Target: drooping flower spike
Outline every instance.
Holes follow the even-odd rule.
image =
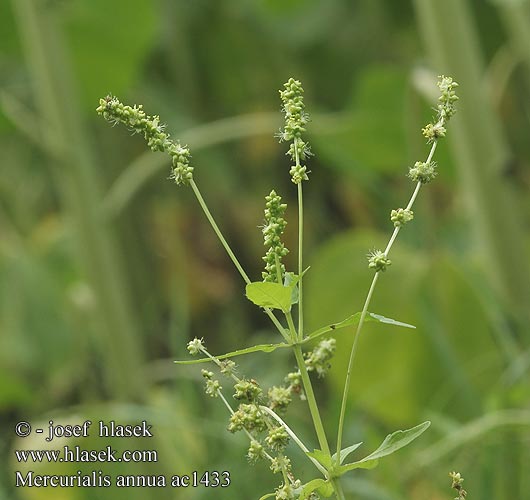
[[[166,126],[160,123],[160,117],[156,115],[150,116],[145,113],[142,105],[127,106],[122,103],[116,97],[109,95],[99,101],[99,107],[95,110],[112,124],[121,123],[134,133],[142,134],[151,150],[156,151],[164,152],[172,158],[172,169],[171,178],[174,179],[177,185],[184,185],[189,183],[193,176],[193,168],[190,164],[191,153],[187,147],[181,146],[179,142],[172,141],[168,133],[164,132]]]

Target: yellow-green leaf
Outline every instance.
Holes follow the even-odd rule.
[[[290,311],[291,305],[292,290],[291,285],[287,287],[279,283],[267,282],[251,282],[246,287],[246,295],[249,300],[255,304],[264,308],[279,309],[286,313]]]

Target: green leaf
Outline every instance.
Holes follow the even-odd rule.
[[[305,500],[309,497],[311,493],[320,488],[322,488],[329,484],[327,481],[321,478],[310,481],[304,485],[303,485],[302,489],[300,493],[299,500]]]
[[[288,288],[279,283],[265,282],[251,282],[246,287],[246,295],[249,300],[260,307],[275,309],[279,309],[286,313],[290,311],[291,307],[292,287],[292,283]]]
[[[327,469],[330,469],[332,466],[332,459],[330,455],[321,450],[316,449],[312,452],[306,452],[306,454],[310,457],[315,459],[316,460]]]
[[[266,499],[274,497],[277,494],[274,492],[272,493],[270,493],[265,495],[259,498],[261,499],[258,500],[266,500]]]
[[[307,342],[313,340],[330,332],[355,324],[357,324],[361,316],[361,312],[357,312],[344,320],[338,323],[334,323],[321,328],[313,332],[306,337],[303,342]]]
[[[293,278],[289,280],[289,284],[286,283],[286,286],[294,286],[298,284],[298,283],[301,279],[307,273],[311,267],[312,266],[308,266],[305,270],[302,271],[301,275],[299,275],[292,273],[286,273],[286,279],[289,274],[290,274],[294,277]]]
[[[371,469],[375,468],[378,464],[378,459],[371,460],[365,461],[363,460],[334,468],[333,473],[333,477],[338,477],[343,475],[347,472],[356,469]]]
[[[299,280],[298,276],[291,273],[286,273],[284,280],[284,286],[291,288],[291,305],[297,304],[299,300],[299,290],[297,284]]]
[[[311,267],[307,267],[302,273],[301,275],[297,275],[293,273],[286,273],[284,280],[284,287],[290,287],[292,291],[291,296],[291,305],[297,304],[299,300],[299,290],[298,283],[300,280],[306,273]]]
[[[314,340],[330,332],[356,324],[360,321],[361,312],[357,312],[344,320],[338,323],[331,324],[321,328],[313,332],[306,337],[303,342],[307,342],[311,340]],[[415,329],[415,326],[405,323],[373,313],[368,312],[363,322],[379,322],[387,324]]]
[[[290,345],[285,343],[280,343],[278,344],[263,344],[254,346],[247,348],[241,349],[217,356],[214,357],[219,360],[223,359],[230,358],[255,352],[265,352],[269,353],[279,348],[291,347]],[[173,362],[177,364],[188,365],[207,362],[212,361],[211,358],[206,357],[206,358],[195,359],[189,360],[177,360]]]
[[[430,421],[426,421],[410,429],[403,431],[404,430],[399,430],[387,436],[379,448],[365,459],[369,459],[380,458],[391,454],[410,443],[418,437],[429,427],[431,423]]]
[[[415,329],[416,327],[410,324],[402,322],[380,315],[373,313],[367,313],[375,320],[384,323],[396,326],[399,326],[408,328]],[[372,322],[372,319],[368,320]],[[367,320],[366,318],[365,321]]]
[[[349,471],[359,468],[369,469],[374,467],[378,464],[378,460],[381,458],[391,454],[409,444],[423,433],[430,425],[430,421],[426,421],[410,429],[404,431],[400,430],[388,435],[380,446],[372,453],[366,457],[356,462],[336,468],[335,472],[340,476]]]
[[[344,463],[343,462],[347,457],[347,456],[357,449],[357,448],[364,443],[360,442],[355,444],[341,450],[340,453],[340,464]],[[336,461],[336,455],[338,454],[334,453],[332,457],[332,462],[335,463]]]

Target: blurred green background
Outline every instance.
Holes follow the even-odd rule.
[[[296,267],[296,191],[288,175],[289,163],[274,136],[281,124],[278,90],[291,75],[303,81],[312,122],[309,127],[311,181],[304,186],[306,214],[306,326],[314,329],[360,310],[371,278],[364,255],[389,239],[389,211],[405,204],[413,188],[405,175],[408,167],[428,154],[419,129],[431,118],[437,74],[450,74],[460,83],[458,112],[437,152],[439,178],[420,193],[414,222],[402,232],[392,257],[393,265],[380,282],[371,310],[418,326],[415,331],[367,324],[355,366],[345,444],[364,441],[363,451],[373,450],[387,433],[430,419],[433,426],[414,444],[382,462],[375,470],[354,473],[343,482],[348,498],[387,500],[452,499],[448,471],[461,471],[471,498],[513,500],[530,497],[530,284],[528,240],[530,205],[530,2],[514,0],[259,0],[0,0],[0,499],[256,499],[279,484],[264,464],[246,465],[246,438],[226,432],[227,414],[219,401],[205,397],[198,367],[176,367],[172,360],[187,357],[186,341],[202,336],[213,354],[278,339],[263,315],[243,297],[243,283],[216,240],[190,190],[168,182],[169,166],[165,156],[148,152],[143,141],[120,127],[112,128],[94,113],[99,98],[111,93],[128,103],[143,103],[147,113],[160,114],[170,133],[192,149],[196,180],[227,237],[253,280],[261,279],[263,197],[274,187],[288,201],[287,267]],[[114,441],[114,447],[157,449],[160,462],[116,467],[106,464],[17,464],[12,450],[50,448],[39,435],[16,440],[14,425],[23,420],[45,427],[49,419],[63,423],[105,420],[132,423],[148,419],[156,436],[152,440]],[[229,470],[233,484],[229,489],[14,488],[15,469],[45,474],[98,470],[111,474],[188,474],[194,471]],[[330,437],[335,431],[352,330],[337,335],[339,350],[328,378],[315,384]],[[240,360],[241,371],[267,385],[280,383],[295,361],[285,353],[255,354]],[[306,404],[297,401],[286,419],[306,441],[316,445]],[[107,440],[92,437],[67,443],[95,449],[105,448]],[[297,476],[309,480],[313,473],[294,448]]]

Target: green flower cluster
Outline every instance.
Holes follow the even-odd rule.
[[[437,114],[435,120],[427,125],[421,130],[428,143],[433,143],[439,139],[446,136],[446,130],[445,126],[451,117],[455,114],[456,110],[455,104],[458,99],[455,89],[459,84],[452,80],[454,79],[441,75],[437,84],[441,92],[438,100],[439,102],[436,108]],[[408,177],[415,182],[427,183],[433,180],[436,175],[436,163],[432,161],[430,156],[428,162],[416,162],[414,166],[409,169]]]
[[[295,164],[291,167],[290,172],[292,182],[298,184],[308,179],[306,166],[302,166],[300,162],[304,160],[312,154],[307,143],[303,141],[302,135],[306,130],[306,125],[309,120],[309,116],[305,111],[305,106],[303,98],[303,89],[300,81],[291,78],[284,85],[284,90],[280,90],[280,95],[282,102],[282,108],[285,118],[285,128],[281,130],[279,135],[280,141],[292,141],[287,154],[292,159]]]
[[[267,435],[264,440],[264,442],[268,449],[274,452],[281,452],[287,445],[290,439],[288,434],[284,428],[275,424],[273,420],[256,405],[257,404],[240,404],[238,410],[233,413],[229,420],[228,430],[233,433],[243,430],[253,433],[253,437],[263,432],[267,431]],[[265,456],[263,445],[256,439],[252,439],[247,455],[250,461],[255,461]]]
[[[295,480],[290,483],[280,486],[276,491],[275,500],[295,500],[299,499],[302,492],[302,484],[300,480]],[[319,500],[320,496],[313,491],[309,496],[305,497],[308,500]]]
[[[441,122],[434,123],[436,124],[431,123],[427,124],[423,129],[422,127],[422,132],[423,136],[427,139],[428,143],[431,143],[440,138],[445,137],[446,133],[446,129]]]
[[[237,367],[235,362],[229,359],[227,359],[220,362],[220,372],[228,377],[231,377],[235,375]]]
[[[455,489],[458,493],[458,496],[453,500],[465,500],[467,496],[467,492],[462,486],[464,479],[459,472],[452,472],[448,474],[452,481],[451,488]]]
[[[437,107],[439,119],[443,119],[445,123],[456,113],[455,103],[459,99],[455,90],[459,85],[452,78],[441,75],[437,84],[441,92],[439,99],[439,103]]]
[[[265,457],[265,451],[263,445],[257,441],[252,440],[247,453],[247,458],[250,464],[254,464]]]
[[[250,432],[252,431],[261,432],[265,431],[267,428],[267,419],[256,404],[241,404],[238,409],[238,410],[233,413],[230,419],[228,430],[233,433],[245,429]]]
[[[441,92],[439,99],[439,103],[437,106],[437,114],[435,122],[427,124],[422,130],[424,137],[431,143],[440,138],[445,137],[446,133],[445,123],[455,114],[456,110],[455,103],[458,99],[455,90],[458,84],[452,80],[454,79],[441,75],[437,84]]]
[[[143,135],[149,147],[153,151],[158,151],[167,153],[172,159],[172,172],[171,177],[176,181],[177,185],[188,184],[193,177],[193,168],[189,163],[191,156],[189,149],[171,140],[169,134],[164,132],[165,125],[160,124],[159,116],[149,116],[143,110],[143,106],[141,105],[131,107],[123,104],[115,97],[109,95],[105,98],[100,100],[100,104],[96,111],[112,124],[122,123],[130,130],[134,133],[144,134]]]
[[[290,472],[291,470],[291,462],[289,458],[284,455],[280,454],[271,461],[271,465],[270,467],[271,471],[275,474],[279,473],[283,471]]]
[[[417,161],[414,166],[410,168],[408,173],[408,177],[415,182],[421,182],[423,185],[431,181],[435,178],[437,174],[436,169],[436,162],[432,161],[427,162],[423,162]]]
[[[383,251],[378,250],[374,250],[368,254],[369,268],[373,269],[377,272],[384,272],[387,268],[387,267],[391,265],[391,260],[387,258]]]
[[[292,390],[288,387],[278,386],[274,386],[269,389],[268,394],[268,407],[277,413],[284,413],[286,409],[291,402],[292,399],[291,394]]]
[[[204,349],[204,343],[203,339],[194,338],[194,339],[187,344],[187,348],[190,354],[192,355],[196,355]]]
[[[395,227],[400,227],[413,219],[414,215],[412,210],[408,209],[399,208],[399,209],[391,211],[391,220],[394,224]]]
[[[299,394],[301,399],[304,400],[305,396],[303,390],[303,383],[301,377],[301,373],[298,369],[296,371],[288,373],[284,380],[290,385],[288,387],[291,392],[295,394]]]
[[[188,345],[188,350],[193,356],[201,353],[210,358],[217,366],[222,373],[235,381],[233,398],[240,403],[236,411],[232,411],[227,430],[233,433],[245,430],[250,439],[250,445],[247,452],[247,457],[250,463],[256,463],[259,459],[267,458],[277,463],[281,467],[286,467],[286,458],[282,453],[290,438],[286,430],[260,407],[261,401],[266,402],[269,408],[278,413],[285,411],[291,401],[291,387],[274,386],[270,388],[265,399],[263,395],[263,391],[258,383],[254,379],[239,378],[236,374],[236,364],[230,359],[220,360],[209,354],[202,339],[194,338]],[[222,398],[226,405],[230,406],[223,396],[220,382],[214,378],[214,372],[203,369],[201,373],[206,382],[205,391],[208,396]],[[274,460],[266,451],[277,454]],[[267,434],[261,437],[259,435],[266,432]]]
[[[211,397],[218,397],[219,393],[222,389],[219,381],[213,378],[214,374],[213,372],[202,369],[201,373],[203,377],[206,381],[205,386],[205,393]]]
[[[281,203],[282,199],[273,189],[269,195],[265,197],[266,203],[266,207],[264,211],[265,221],[262,231],[264,238],[264,245],[269,247],[266,254],[263,258],[266,264],[265,269],[262,275],[264,281],[273,282],[283,282],[283,278],[285,273],[285,267],[281,259],[289,253],[289,251],[280,240],[287,224],[283,216],[288,205]]]
[[[288,483],[282,486],[281,486],[276,490],[276,494],[275,499],[278,500],[296,500],[299,496],[299,491],[298,491],[300,484],[293,485]]]
[[[266,438],[265,437],[265,442],[270,449],[277,452],[283,451],[289,442],[289,436],[284,427],[278,426],[270,429],[268,434]]]
[[[320,341],[313,351],[306,354],[305,364],[309,372],[316,372],[319,378],[325,376],[331,365],[329,362],[335,353],[336,345],[336,339],[331,338]]]
[[[242,379],[237,382],[234,386],[235,392],[233,396],[237,401],[257,402],[262,393],[262,389],[256,381],[252,380],[248,380]]]

